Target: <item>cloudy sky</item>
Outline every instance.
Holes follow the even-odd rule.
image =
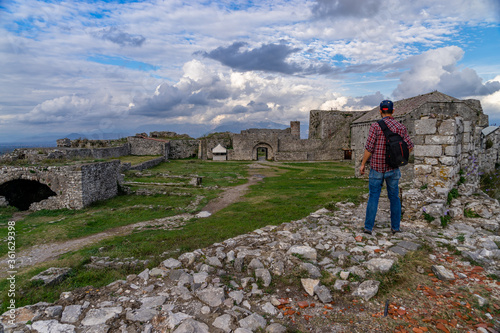
[[[178,124],[205,125],[207,130],[229,122],[274,122],[287,124],[293,119],[307,124],[310,109],[366,110],[375,107],[384,97],[396,100],[437,90],[461,99],[475,98],[480,100],[492,123],[500,124],[500,0],[242,0],[185,0],[111,1],[89,0],[74,1],[0,0],[0,142],[46,133],[105,133],[132,130],[144,125],[163,125],[170,130]]]

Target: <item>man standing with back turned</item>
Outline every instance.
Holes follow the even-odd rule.
[[[391,229],[392,233],[400,232],[401,210],[401,203],[399,197],[399,181],[401,174],[399,168],[392,168],[386,164],[386,139],[382,130],[379,124],[375,122],[370,127],[367,141],[365,145],[365,150],[360,168],[360,175],[365,174],[365,165],[371,156],[369,179],[369,198],[367,206],[364,229],[364,233],[371,234],[374,226],[382,186],[385,178],[388,195],[390,201],[391,223]],[[392,117],[393,111],[393,101],[385,100],[380,103],[380,114],[383,120],[391,131],[400,135],[406,143],[410,151],[414,148],[407,131],[406,127],[397,121]]]

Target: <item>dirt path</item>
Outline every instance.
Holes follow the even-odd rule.
[[[51,260],[55,259],[62,254],[80,249],[108,238],[130,234],[136,229],[140,229],[153,226],[164,229],[173,229],[182,227],[186,221],[194,217],[199,217],[208,216],[238,201],[246,192],[250,186],[265,178],[258,173],[261,168],[269,168],[259,163],[249,164],[249,178],[247,183],[241,185],[228,188],[224,191],[220,197],[211,201],[203,208],[201,213],[208,213],[195,215],[189,214],[184,214],[141,222],[111,229],[105,231],[100,233],[80,238],[57,243],[43,244],[36,245],[16,253],[16,269],[36,265]],[[7,276],[8,258],[4,255],[0,260],[0,278]],[[22,219],[26,214],[19,214],[13,217],[16,220]]]
[[[249,166],[249,172],[250,176],[247,183],[237,186],[231,187],[224,191],[220,197],[213,200],[206,205],[202,210],[202,212],[207,212],[212,214],[240,200],[240,199],[247,191],[249,186],[253,185],[262,180],[264,176],[258,173],[259,169],[268,168],[268,167],[260,163],[254,163]]]

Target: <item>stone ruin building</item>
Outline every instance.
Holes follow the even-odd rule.
[[[370,125],[380,118],[378,107],[368,111],[310,110],[309,134],[307,139],[300,139],[300,122],[292,120],[288,129],[247,129],[238,134],[232,133],[214,133],[198,139],[170,132],[143,133],[132,136],[115,146],[104,140],[97,141],[60,139],[55,148],[17,149],[12,153],[1,157],[0,161],[20,160],[38,164],[46,159],[74,159],[81,158],[110,159],[128,155],[156,155],[161,156],[142,167],[151,167],[165,160],[195,157],[206,160],[249,160],[300,161],[353,160],[357,171],[363,152]],[[427,205],[438,214],[444,209],[443,199],[456,184],[463,170],[469,170],[468,184],[478,184],[480,172],[491,172],[499,162],[500,129],[488,125],[488,116],[484,114],[478,100],[460,100],[436,91],[430,93],[394,102],[394,117],[406,126],[415,144],[414,160],[403,168],[403,181],[411,181],[415,187],[429,187]],[[57,167],[30,166],[24,167],[5,165],[0,167],[0,203],[7,201],[1,197],[10,196],[12,202],[12,188],[31,189],[40,196],[33,200],[30,209],[55,208],[81,208],[94,201],[108,198],[116,195],[121,172],[132,166],[114,161]]]

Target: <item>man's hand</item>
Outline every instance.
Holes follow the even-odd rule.
[[[359,170],[361,175],[364,175],[365,171],[365,165],[370,157],[371,157],[372,153],[371,153],[366,150],[365,149],[364,153],[360,168]]]
[[[365,165],[363,164],[361,165],[359,170],[361,175],[364,175],[365,171]]]

